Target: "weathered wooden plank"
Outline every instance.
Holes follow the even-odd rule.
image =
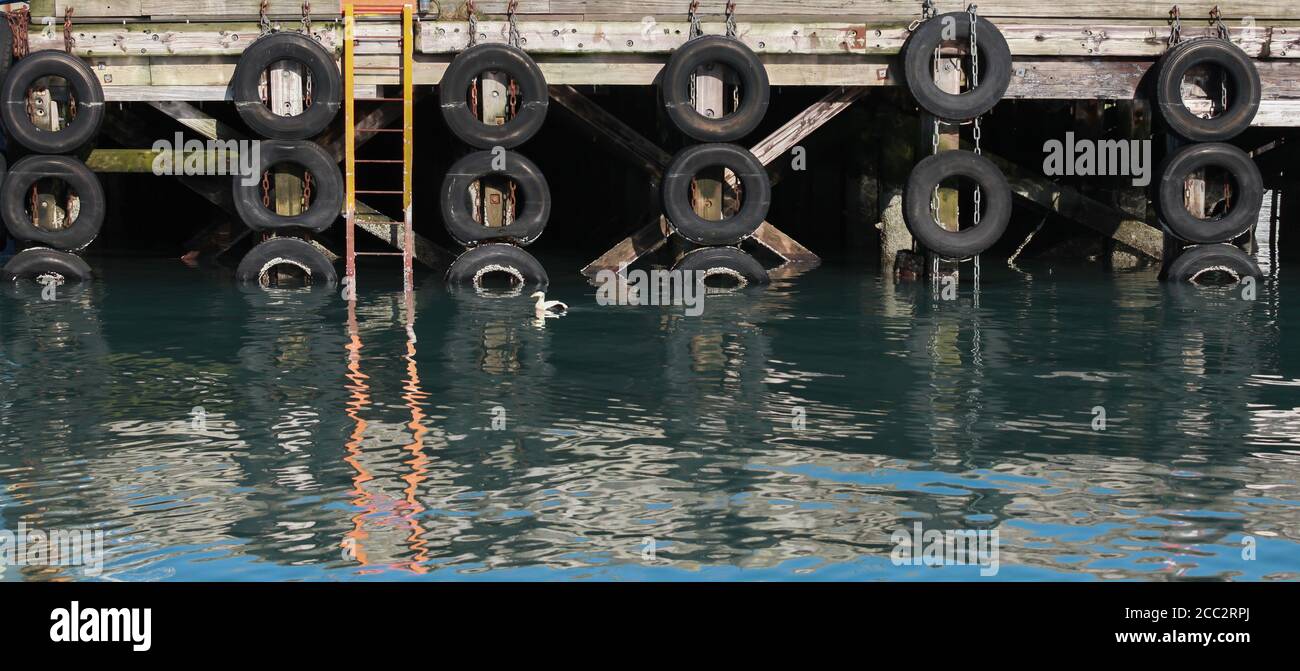
[[[1027,16],[1164,18],[1170,9],[1169,0],[1096,0],[1087,3],[1071,4],[1049,3],[1042,0],[987,0],[979,3],[980,13],[987,16]],[[739,6],[738,15],[742,20],[759,16],[839,16],[843,17],[906,16],[919,13],[919,3],[884,0],[747,0]],[[558,14],[659,16],[676,18],[686,14],[681,0],[548,0],[549,11]],[[1286,17],[1300,16],[1300,7],[1289,0],[1244,0],[1222,6],[1225,16]],[[1212,1],[1193,0],[1179,3],[1184,17],[1204,17],[1216,3]],[[939,12],[954,11],[964,8],[965,3],[939,2]],[[723,2],[710,3],[701,10],[715,16],[721,13]],[[520,13],[535,11],[527,8],[531,3],[521,2]]]
[[[553,84],[550,88],[550,97],[585,123],[585,127],[594,132],[605,141],[608,146],[621,152],[648,174],[658,177],[671,160],[671,155],[645,138],[622,121],[591,101],[571,86]]]
[[[678,48],[688,40],[689,26],[682,20],[657,23],[648,17],[635,21],[578,22],[574,21],[526,21],[519,23],[524,49],[536,54],[666,54]],[[898,53],[909,34],[907,21],[874,19],[866,22],[833,21],[800,23],[782,22],[743,22],[738,25],[737,37],[758,54],[865,54],[886,55]],[[1026,23],[1003,22],[998,25],[1014,55],[1055,56],[1157,56],[1165,50],[1169,27],[1162,23]],[[1252,57],[1300,58],[1300,27],[1293,25],[1269,25],[1256,19],[1255,25],[1230,25],[1231,39]],[[468,24],[463,22],[432,22],[422,24],[416,43],[421,53],[456,53],[467,47]],[[480,42],[507,43],[509,36],[507,21],[485,21],[478,24]],[[1212,28],[1189,18],[1182,34],[1187,38],[1213,34]],[[704,23],[707,35],[724,32],[724,24]]]
[[[245,134],[204,112],[190,103],[178,100],[150,101],[150,106],[171,117],[179,123],[209,139],[245,139]]]

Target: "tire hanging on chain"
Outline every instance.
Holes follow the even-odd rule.
[[[458,161],[449,169],[442,183],[440,205],[444,225],[453,239],[459,244],[466,246],[490,240],[506,240],[522,246],[528,245],[544,232],[551,210],[551,195],[548,184],[541,170],[530,160],[518,153],[507,153],[503,157],[492,151],[479,151],[466,156]],[[490,176],[500,176],[511,180],[512,195],[516,186],[523,204],[515,213],[510,225],[491,227],[475,219],[470,189],[475,182]],[[497,169],[498,161],[504,162],[504,168]]]
[[[1178,42],[1158,60],[1155,88],[1157,106],[1166,129],[1194,142],[1221,142],[1235,137],[1250,126],[1260,106],[1262,91],[1260,76],[1251,58],[1239,47],[1226,39],[1207,37]],[[1186,107],[1182,89],[1184,79],[1190,69],[1211,65],[1223,73],[1218,102],[1224,108],[1219,114],[1210,118],[1203,118]]]
[[[97,237],[105,217],[106,203],[104,191],[96,175],[79,159],[70,156],[28,155],[14,164],[0,189],[0,211],[9,234],[16,239],[65,250],[77,250],[86,247]],[[35,188],[40,180],[53,179],[62,181],[70,191],[64,210],[65,224],[56,229],[37,226],[38,206]],[[74,217],[71,193],[76,193],[78,209]]]
[[[479,149],[488,149],[499,146],[508,149],[515,148],[532,138],[544,124],[549,104],[548,86],[540,69],[528,54],[516,46],[494,43],[485,43],[472,46],[458,54],[446,70],[439,85],[440,105],[443,117],[451,132],[467,144]],[[512,82],[509,93],[513,115],[502,124],[484,123],[479,117],[476,82],[482,74],[491,71],[504,72]]]
[[[1249,231],[1256,225],[1263,200],[1264,188],[1262,175],[1251,157],[1236,146],[1224,143],[1199,143],[1184,146],[1165,158],[1160,167],[1155,203],[1157,212],[1165,225],[1175,236],[1192,243],[1210,243],[1227,242]],[[1185,202],[1185,182],[1193,173],[1211,167],[1218,168],[1231,177],[1226,188],[1222,211],[1205,218],[1196,216],[1187,209]]]
[[[282,140],[300,140],[316,136],[328,127],[341,108],[342,88],[341,75],[332,54],[311,37],[297,32],[278,32],[261,36],[241,54],[231,81],[231,87],[237,111],[246,124],[259,136]],[[270,109],[264,100],[261,88],[262,78],[275,63],[286,60],[302,65],[308,71],[310,94],[302,114],[286,116]]]
[[[925,247],[949,259],[963,259],[977,255],[992,247],[1001,237],[1008,225],[1012,208],[1010,188],[1003,174],[989,159],[969,151],[955,150],[931,155],[919,162],[910,173],[904,194],[904,218],[909,231]],[[950,231],[942,228],[936,220],[932,199],[936,188],[945,180],[954,177],[964,177],[978,183],[983,209],[975,226],[959,231]]]
[[[1005,39],[994,24],[969,12],[953,12],[924,20],[909,36],[903,48],[904,72],[907,85],[918,105],[931,114],[951,124],[969,120],[988,112],[1002,99],[1009,85],[1012,61],[1010,51]],[[954,94],[943,91],[934,80],[934,52],[948,39],[970,41],[972,20],[975,26],[976,46],[971,56],[978,59],[978,79],[967,92]]]
[[[736,142],[753,132],[765,117],[770,99],[770,84],[765,68],[755,53],[740,40],[730,37],[714,35],[691,39],[673,52],[661,75],[660,90],[664,108],[670,120],[680,131],[695,140],[705,142]],[[731,69],[739,80],[738,103],[732,113],[724,114],[718,109],[709,117],[696,110],[692,83],[697,69],[710,65],[724,65]]]
[[[103,91],[98,79],[86,64],[79,58],[62,51],[42,50],[31,54],[14,64],[0,86],[0,116],[3,120],[8,138],[35,152],[45,154],[66,154],[75,152],[91,144],[98,134],[105,114]],[[32,120],[33,113],[42,114],[46,111],[32,109],[28,92],[37,81],[46,77],[58,77],[66,82],[71,97],[66,124],[54,132],[39,128]]]
[[[242,221],[254,231],[275,231],[298,230],[321,232],[333,225],[340,215],[343,204],[344,182],[342,174],[333,156],[315,142],[308,140],[291,141],[269,140],[260,142],[260,157],[254,174],[261,178],[249,181],[244,175],[236,174],[232,180],[232,191],[235,208]],[[293,165],[303,168],[310,180],[304,194],[302,210],[296,215],[283,215],[276,213],[269,193],[270,171],[278,165]]]
[[[758,159],[746,149],[733,144],[705,144],[689,147],[679,152],[665,171],[661,188],[662,203],[665,214],[677,232],[688,241],[702,245],[726,245],[735,244],[752,235],[766,218],[771,202],[771,183],[766,169]],[[696,176],[703,170],[716,167],[730,169],[740,182],[740,208],[736,213],[719,221],[702,218],[692,206],[692,187]]]

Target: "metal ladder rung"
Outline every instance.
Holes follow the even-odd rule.
[[[404,252],[356,252],[354,256],[405,256]]]
[[[402,195],[406,192],[399,190],[358,190],[360,189],[354,191],[355,194],[366,195]]]
[[[405,100],[401,98],[381,97],[374,98],[354,98],[355,101],[378,102],[402,102]]]
[[[356,159],[352,162],[362,164],[403,164],[405,160],[399,159]]]

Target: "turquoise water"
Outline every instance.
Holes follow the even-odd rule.
[[[1149,275],[985,269],[978,292],[965,280],[955,301],[936,300],[928,285],[895,285],[870,271],[829,265],[761,290],[706,298],[704,315],[685,318],[682,307],[607,307],[596,304],[594,288],[563,270],[580,264],[543,258],[555,280],[548,295],[571,304],[571,314],[537,326],[527,296],[485,298],[447,292],[434,277],[423,277],[410,332],[400,292],[379,284],[383,269],[365,269],[354,319],[334,291],[242,291],[220,270],[190,270],[171,260],[95,261],[103,278],[44,302],[37,287],[6,287],[0,302],[0,528],[99,528],[107,536],[103,580],[901,580],[1296,579],[1300,574],[1300,352],[1282,337],[1300,326],[1295,294],[1273,279],[1249,302],[1233,289],[1174,291]],[[927,529],[998,531],[999,570],[987,578],[971,565],[924,566],[892,561],[893,533],[919,522]],[[0,580],[84,579],[76,569],[8,566]]]

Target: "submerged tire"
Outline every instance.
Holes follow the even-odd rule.
[[[1233,277],[1239,283],[1244,277],[1262,278],[1263,274],[1258,264],[1239,248],[1232,244],[1220,243],[1221,244],[1198,245],[1184,249],[1171,263],[1166,270],[1163,279],[1180,283],[1197,284],[1199,278],[1210,272],[1223,272]]]
[[[97,236],[102,226],[106,208],[105,194],[97,176],[80,160],[70,156],[30,155],[20,160],[12,167],[0,188],[0,212],[10,235],[16,239],[64,250],[78,250],[90,244]],[[27,210],[32,186],[44,178],[55,178],[61,180],[77,193],[80,205],[80,211],[68,227],[56,230],[37,228]]]
[[[249,184],[244,184],[244,176],[236,174],[232,180],[233,198],[236,210],[243,222],[255,231],[283,231],[297,229],[320,233],[333,225],[340,215],[343,204],[344,192],[343,176],[333,157],[319,145],[309,140],[291,141],[261,141],[259,173],[280,164],[296,165],[310,172],[313,178],[312,199],[307,209],[295,215],[280,215],[263,204],[260,178]]]
[[[506,240],[522,246],[530,243],[543,233],[550,215],[552,204],[549,186],[541,170],[527,158],[517,153],[510,153],[505,156],[505,170],[492,169],[496,156],[492,151],[479,151],[460,159],[449,170],[442,183],[440,205],[444,225],[453,239],[464,247],[488,240]],[[517,183],[523,205],[509,226],[489,227],[475,221],[469,187],[475,181],[488,176],[504,176]]]
[[[534,60],[525,51],[513,46],[494,43],[484,43],[473,46],[458,54],[448,67],[439,85],[440,104],[444,120],[452,132],[464,142],[478,149],[487,149],[498,146],[509,149],[519,146],[535,135],[544,123],[548,109],[549,93],[545,78]],[[468,92],[473,79],[488,71],[499,71],[505,73],[519,85],[518,113],[503,125],[487,124],[480,120],[468,100]]]
[[[740,40],[723,36],[713,35],[690,40],[674,51],[664,69],[661,80],[661,95],[667,115],[676,127],[689,137],[702,142],[734,142],[753,132],[764,118],[770,101],[770,84],[765,68],[755,53]],[[738,108],[730,114],[708,117],[697,111],[691,100],[691,78],[698,68],[712,64],[725,65],[735,73],[740,83],[741,98]]]
[[[450,266],[446,275],[446,281],[448,285],[481,289],[483,277],[490,272],[501,272],[511,275],[521,286],[545,289],[549,283],[549,278],[543,266],[528,252],[514,245],[498,243],[476,246],[461,254]]]
[[[269,286],[269,270],[275,266],[285,264],[295,266],[303,271],[312,286],[329,286],[338,283],[338,275],[333,263],[318,249],[306,241],[297,238],[277,237],[260,243],[251,249],[241,261],[236,271],[236,278],[239,283]]]
[[[52,274],[61,277],[64,281],[73,282],[90,281],[93,277],[93,272],[89,265],[78,255],[53,249],[36,247],[21,251],[7,262],[1,272],[6,282],[21,279],[29,279],[34,280],[43,275]]]
[[[737,280],[737,289],[749,286],[762,286],[770,283],[770,277],[761,264],[749,254],[738,248],[726,246],[727,247],[711,247],[692,250],[681,257],[672,269],[703,274],[702,281],[717,275],[727,275]]]
[[[283,140],[297,140],[310,138],[325,130],[336,116],[341,105],[342,91],[341,75],[332,54],[314,39],[296,32],[277,32],[259,38],[241,54],[231,81],[231,88],[237,111],[246,124],[259,136]],[[300,115],[284,116],[276,114],[263,103],[258,90],[262,74],[277,62],[285,60],[301,64],[310,72],[312,83],[312,103]]]
[[[928,249],[950,259],[964,259],[981,253],[992,247],[1001,237],[1007,228],[1012,208],[1010,188],[1003,174],[988,158],[963,150],[953,150],[928,156],[916,165],[909,176],[904,195],[905,222],[912,235]],[[960,231],[949,231],[936,224],[931,213],[931,199],[934,188],[944,180],[954,176],[967,177],[980,185],[983,208],[979,225]]]
[[[977,48],[979,59],[979,84],[971,90],[958,94],[948,93],[940,89],[933,79],[933,57],[935,49],[944,41],[946,22],[958,42],[969,42],[971,23],[967,12],[954,12],[937,16],[924,22],[908,38],[903,48],[905,79],[908,87],[918,105],[931,114],[943,120],[954,123],[970,120],[992,109],[1004,96],[1010,82],[1012,59],[1006,40],[995,25],[982,17],[977,18]]]
[[[79,58],[61,51],[43,50],[32,53],[12,66],[0,87],[0,116],[3,120],[7,137],[34,152],[45,154],[63,154],[75,152],[94,141],[102,125],[105,112],[103,91],[98,79],[87,65]],[[35,126],[27,111],[27,92],[36,81],[46,76],[55,76],[64,79],[76,101],[76,118],[58,131],[45,131]]]
[[[1155,206],[1162,220],[1173,234],[1186,241],[1196,243],[1214,243],[1230,241],[1248,231],[1256,224],[1263,199],[1263,178],[1252,158],[1242,150],[1230,144],[1218,143],[1201,143],[1184,146],[1168,156],[1162,163]],[[1233,195],[1233,204],[1224,215],[1208,219],[1200,219],[1187,210],[1184,201],[1185,180],[1194,172],[1207,167],[1218,167],[1230,174],[1237,187]]]
[[[1176,45],[1162,56],[1157,64],[1156,101],[1162,119],[1169,130],[1189,140],[1197,142],[1216,142],[1231,139],[1249,127],[1260,106],[1262,88],[1259,74],[1251,58],[1235,44],[1221,39],[1208,37],[1188,40]],[[1205,65],[1218,66],[1229,80],[1230,99],[1225,111],[1217,117],[1205,119],[1194,114],[1185,106],[1182,94],[1183,78],[1191,68]]]
[[[765,167],[752,153],[742,147],[728,144],[705,144],[690,147],[678,153],[665,171],[661,191],[664,211],[674,228],[684,238],[699,245],[728,245],[737,243],[753,234],[766,218],[771,202],[771,183]],[[720,167],[730,169],[738,178],[742,187],[740,210],[728,218],[716,221],[700,217],[691,206],[691,182],[705,168]]]

